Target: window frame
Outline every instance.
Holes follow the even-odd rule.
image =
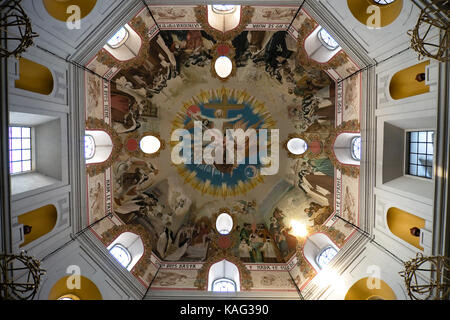
[[[129,267],[133,260],[133,256],[128,249],[128,248],[120,243],[116,243],[108,250],[112,257],[122,266],[126,269]],[[125,252],[126,252],[129,259],[128,263],[126,266],[122,264],[112,252],[111,252],[116,246]]]
[[[351,139],[350,147],[351,155],[351,156],[353,160],[357,161],[361,161],[361,136],[356,136]],[[355,155],[354,150],[354,146],[355,142],[358,138],[360,141],[360,156],[358,159]]]
[[[235,12],[237,8],[237,5],[231,4],[228,6],[233,6],[233,8],[225,10],[221,10],[215,7],[218,6],[225,5],[227,4],[212,4],[211,7],[211,9],[214,13],[219,14],[225,15],[227,14],[231,14]]]
[[[107,40],[106,44],[109,48],[114,49],[118,49],[123,45],[124,45],[127,40],[129,39],[130,33],[126,26],[123,26],[117,30],[112,37]],[[126,31],[126,35],[125,36],[120,42],[115,45],[113,45],[109,44],[109,42],[122,28]]]
[[[340,46],[339,44],[324,27],[321,27],[317,33],[317,37],[322,45],[328,50],[330,51],[334,51],[338,49]],[[324,31],[332,38],[335,43],[336,41],[336,46],[334,47],[329,44],[323,39],[323,34],[322,36],[321,32]]]
[[[85,137],[88,137],[93,140],[92,141],[94,146],[94,150],[91,157],[86,157],[86,140],[83,141],[85,142],[84,143],[84,147],[85,153],[84,151],[85,157],[85,161],[90,160],[95,157],[96,151],[96,146],[95,139],[92,135],[88,134],[86,134],[84,135],[85,139],[87,138]]]
[[[235,281],[231,279],[224,277],[220,277],[222,278],[218,278],[213,281],[211,286],[212,290],[211,291],[215,293],[236,293],[237,291],[237,286]],[[229,282],[227,283],[232,283],[234,288],[234,291],[218,291],[214,290],[214,288],[217,282],[222,282],[220,281]]]
[[[334,248],[334,247],[330,245],[325,247],[319,252],[320,253],[316,256],[316,260],[315,258],[318,267],[321,269],[325,268],[328,264],[328,263],[332,261],[338,253],[339,251]],[[319,260],[320,260],[320,258],[328,249],[331,249],[335,251],[335,253],[334,255],[326,265],[322,265]]]
[[[31,126],[20,124],[14,124],[12,123],[8,125],[8,172],[10,176],[15,176],[32,173],[36,171],[36,155],[35,134],[35,130],[33,126]],[[30,148],[31,166],[31,170],[17,172],[15,173],[11,173],[10,164],[13,162],[23,162],[23,160],[17,161],[12,161],[11,158],[11,151],[12,151],[9,147],[9,141],[13,139],[10,135],[9,133],[9,129],[14,127],[25,128],[29,128],[30,130]],[[22,151],[23,150],[29,150],[27,149],[20,149]],[[22,139],[22,137],[20,138],[14,138],[17,139]],[[15,150],[19,150],[19,149],[15,149]]]
[[[433,181],[434,179],[435,155],[435,137],[436,129],[432,128],[422,128],[420,129],[411,129],[405,130],[404,143],[405,152],[403,162],[404,160],[403,168],[404,172],[404,176],[416,179],[420,179],[422,181]],[[410,149],[410,134],[413,132],[430,132],[430,131],[434,133],[433,138],[433,154],[429,154],[425,153],[426,157],[432,155],[433,159],[431,169],[431,177],[422,176],[413,174],[410,173],[410,158],[411,154]],[[425,168],[431,167],[426,165],[425,165]],[[428,144],[429,143],[427,138],[427,142],[424,143]],[[416,152],[415,154],[421,154]]]

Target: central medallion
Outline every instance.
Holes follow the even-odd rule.
[[[260,145],[254,145],[266,140],[262,140],[261,131],[265,134],[275,128],[275,122],[263,103],[244,91],[222,87],[216,90],[202,91],[185,103],[173,121],[172,132],[178,129],[182,129],[193,137],[189,142],[190,151],[188,155],[192,161],[176,164],[178,172],[191,186],[202,193],[224,198],[244,194],[260,183],[264,181],[261,169],[266,163],[263,164]],[[195,144],[201,148],[200,153],[207,149],[211,141],[204,142],[202,134],[198,135],[199,130],[204,131],[214,128],[214,142],[224,144],[223,161],[214,160],[211,164],[203,159],[199,162],[194,159],[198,154]],[[245,152],[245,156],[239,162],[237,157],[233,157],[234,161],[230,162],[226,155],[231,152],[225,143],[231,130],[244,132],[258,132],[253,140],[249,136],[245,136],[245,143],[233,146],[232,153],[237,155],[239,151]],[[179,141],[172,141],[173,150]],[[270,145],[271,138],[267,144]]]

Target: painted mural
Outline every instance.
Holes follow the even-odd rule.
[[[106,172],[88,178],[88,194],[89,222],[97,221],[110,211],[114,215],[95,226],[95,233],[101,238],[116,226],[144,229],[152,255],[135,274],[147,285],[156,273],[157,263],[166,263],[153,284],[156,288],[193,289],[199,281],[197,272],[214,257],[222,254],[234,257],[245,265],[253,276],[253,288],[257,290],[278,289],[295,290],[289,277],[278,268],[288,263],[297,284],[302,286],[316,274],[310,265],[299,257],[305,241],[294,234],[292,220],[299,221],[312,230],[320,230],[341,245],[354,232],[349,226],[332,220],[338,198],[341,215],[353,223],[358,223],[358,177],[343,176],[326,152],[326,142],[341,120],[359,120],[360,98],[359,81],[350,80],[339,87],[325,67],[305,61],[302,37],[318,24],[302,11],[293,24],[295,32],[289,33],[282,30],[261,30],[251,25],[228,40],[233,49],[236,74],[224,83],[211,73],[211,63],[217,54],[218,38],[199,27],[194,8],[187,6],[154,6],[153,16],[160,25],[159,31],[145,9],[127,24],[144,40],[137,56],[129,61],[119,61],[103,48],[86,66],[111,81],[103,80],[90,73],[86,73],[86,118],[100,119],[112,127],[124,146]],[[194,133],[194,121],[199,121],[203,129],[213,128],[225,133],[227,129],[280,129],[280,168],[275,176],[260,176],[261,158],[253,164],[173,164],[170,157],[174,146],[170,136],[174,129],[184,129]],[[285,26],[291,22],[298,8],[256,7],[252,23],[275,21]],[[157,134],[167,147],[156,155],[148,156],[139,151],[138,140],[147,133]],[[221,237],[215,229],[215,218],[224,209],[233,216],[235,224],[227,240],[229,245],[221,247]],[[290,157],[282,145],[291,134],[302,135],[308,142],[308,152],[300,157]],[[343,52],[330,65],[341,71],[341,76],[354,71],[354,65]],[[279,270],[269,273],[261,272],[260,265]],[[250,145],[245,143],[247,161],[250,156]],[[340,102],[344,106],[339,112],[336,107]]]

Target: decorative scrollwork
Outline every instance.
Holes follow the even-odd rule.
[[[0,57],[5,58],[10,56],[14,56],[17,58],[29,47],[33,44],[33,38],[39,36],[34,32],[32,30],[31,23],[29,18],[23,9],[20,4],[21,0],[11,0],[0,5],[0,12],[2,12],[0,20],[0,41],[2,45],[5,40],[11,48],[0,46]]]
[[[41,269],[40,265],[40,261],[27,255],[26,252],[21,252],[19,255],[15,254],[0,254],[0,300],[32,300],[38,291],[41,280],[41,276],[45,275],[45,270]]]

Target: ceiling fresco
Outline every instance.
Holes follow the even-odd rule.
[[[88,213],[89,224],[112,212],[111,217],[92,227],[95,234],[107,246],[122,232],[130,231],[140,235],[144,242],[145,254],[131,272],[145,285],[151,282],[159,263],[163,267],[151,288],[178,290],[205,289],[208,265],[223,258],[236,263],[246,284],[242,287],[247,290],[295,290],[288,273],[282,272],[288,269],[299,287],[306,285],[318,272],[304,258],[303,249],[306,239],[295,235],[291,226],[293,219],[307,226],[309,233],[323,232],[341,249],[355,230],[341,221],[332,219],[336,212],[357,225],[359,220],[359,184],[358,167],[341,165],[334,156],[332,145],[337,135],[343,132],[359,132],[361,91],[359,77],[337,84],[337,80],[353,73],[358,67],[342,49],[327,63],[321,64],[309,59],[304,48],[304,40],[318,25],[304,10],[300,11],[288,32],[284,31],[295,17],[298,7],[254,7],[245,9],[248,14],[240,21],[249,21],[228,34],[227,39],[217,37],[199,16],[200,6],[149,6],[155,21],[145,7],[127,24],[142,38],[142,45],[136,57],[127,61],[118,61],[105,48],[98,52],[86,66],[97,74],[85,73],[86,116],[87,128],[105,130],[111,135],[114,145],[112,155],[104,164],[87,164]],[[171,141],[173,130],[182,129],[193,134],[195,129],[194,121],[200,122],[202,130],[214,128],[223,133],[228,129],[278,129],[279,135],[278,143],[268,143],[271,153],[275,144],[279,152],[279,165],[276,175],[262,175],[261,170],[265,165],[258,155],[254,163],[232,164],[208,163],[174,164],[171,159],[172,151],[177,142]],[[212,63],[226,46],[234,65],[233,74],[225,81],[212,72]],[[139,139],[148,134],[156,135],[163,142],[159,153],[148,155],[139,150]],[[294,157],[288,153],[284,143],[291,137],[300,137],[308,142],[308,151],[302,156]],[[215,220],[222,211],[233,216],[234,225],[230,235],[222,236],[216,231]],[[252,156],[252,141],[245,142],[246,161]]]

